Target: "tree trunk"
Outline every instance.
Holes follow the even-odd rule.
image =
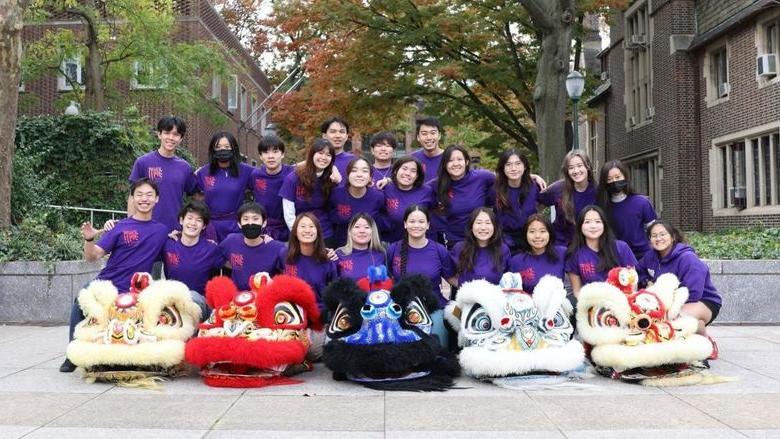
[[[102,81],[102,61],[100,51],[98,45],[98,21],[95,15],[96,8],[94,0],[87,0],[85,8],[80,8],[80,15],[86,28],[87,34],[86,46],[88,50],[85,60],[86,65],[84,86],[85,86],[86,107],[91,110],[100,111],[105,111],[105,99]]]
[[[18,88],[20,77],[20,66],[22,51],[22,40],[23,16],[28,0],[0,0],[0,158],[0,217],[0,227],[8,227],[11,223],[11,188],[12,162],[14,150],[18,100],[19,95]]]
[[[568,97],[565,87],[565,80],[568,73],[571,52],[572,30],[575,17],[573,0],[520,0],[540,30],[541,40],[541,52],[537,67],[537,75],[533,96],[536,113],[535,119],[539,148],[540,174],[550,181],[558,178],[561,162],[567,151],[565,140],[565,126]]]

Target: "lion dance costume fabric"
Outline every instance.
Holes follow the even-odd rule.
[[[305,281],[286,275],[280,275],[270,278],[267,273],[258,273],[250,279],[250,291],[240,291],[228,277],[214,278],[206,284],[206,301],[213,310],[209,320],[200,324],[198,336],[187,343],[186,350],[187,361],[201,368],[201,374],[206,385],[217,387],[261,387],[270,385],[293,384],[301,382],[288,377],[300,372],[311,370],[311,365],[306,360],[307,351],[310,345],[310,329],[321,330],[320,315],[313,290]]]
[[[483,280],[468,281],[459,289],[456,301],[448,303],[446,314],[449,323],[458,330],[458,342],[462,349],[459,356],[462,369],[467,375],[508,387],[514,387],[509,383],[528,381],[532,377],[540,382],[548,377],[561,377],[584,369],[584,350],[582,344],[573,338],[574,328],[570,321],[573,311],[561,280],[552,276],[544,276],[539,282],[532,295],[522,291],[522,281],[518,273],[505,273],[498,286]]]
[[[76,326],[73,340],[67,348],[67,357],[76,365],[83,368],[88,382],[97,380],[115,382],[125,386],[157,387],[156,382],[160,378],[180,375],[183,371],[185,341],[193,335],[200,317],[200,308],[192,299],[188,287],[181,282],[168,280],[152,281],[149,273],[135,273],[131,281],[131,292],[120,294],[110,281],[98,280],[92,282],[78,294],[78,302],[86,318]]]
[[[395,285],[387,278],[386,266],[374,266],[369,268],[369,277],[356,282],[345,278],[336,280],[324,292],[324,300],[328,311],[332,318],[325,331],[326,339],[323,355],[324,364],[332,370],[334,379],[355,381],[367,387],[379,390],[441,391],[453,386],[453,378],[459,376],[459,369],[456,359],[442,348],[437,337],[431,334],[432,324],[431,313],[441,308],[428,279],[417,275],[404,277]]]
[[[688,291],[673,274],[665,274],[659,277],[654,285],[645,289],[636,289],[636,274],[633,269],[617,267],[609,273],[608,281],[588,284],[581,289],[577,309],[577,328],[583,340],[592,346],[590,356],[598,373],[611,378],[653,386],[704,384],[723,381],[729,379],[708,374],[703,363],[711,354],[714,346],[706,337],[696,334],[698,319],[680,313],[688,297]]]

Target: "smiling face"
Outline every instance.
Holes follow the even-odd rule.
[[[453,180],[457,180],[461,178],[465,175],[468,164],[462,152],[455,149],[452,153],[446,165],[446,169],[448,173]]]
[[[504,173],[507,178],[509,182],[516,183],[520,182],[525,172],[525,165],[517,155],[511,155],[507,161],[504,166]]]
[[[475,219],[472,228],[472,232],[477,241],[478,245],[482,246],[486,246],[488,242],[494,233],[494,225],[489,215],[485,212],[480,212]]]
[[[362,159],[359,159],[353,164],[349,173],[348,178],[349,186],[357,188],[363,188],[367,187],[371,180],[371,170],[368,162]]]
[[[345,126],[338,122],[332,122],[328,127],[327,131],[322,135],[325,139],[329,140],[337,152],[342,151],[348,139],[348,131]]]
[[[370,244],[372,236],[372,229],[368,222],[365,219],[361,218],[355,222],[350,230],[350,236],[354,245],[361,248],[366,248]]]
[[[323,150],[317,151],[313,154],[313,162],[318,172],[324,171],[330,164],[332,160],[332,157],[329,150],[326,148],[321,149]]]
[[[137,212],[143,214],[147,214],[151,213],[154,207],[159,200],[159,198],[153,187],[147,184],[142,184],[136,187],[132,195],[134,205]]]
[[[317,239],[317,231],[316,227],[314,223],[311,219],[307,217],[303,217],[299,222],[296,230],[296,234],[298,241],[302,244],[313,244]]]
[[[418,141],[426,152],[434,153],[439,147],[439,142],[441,138],[441,134],[436,126],[421,125],[417,137]]]
[[[394,152],[393,148],[387,141],[383,141],[376,144],[372,147],[372,153],[376,161],[387,162],[391,160]]]
[[[567,168],[567,173],[569,177],[570,177],[574,184],[583,184],[587,182],[588,178],[588,171],[586,166],[582,158],[577,156],[573,156],[569,161]]]
[[[172,155],[182,140],[182,136],[177,130],[175,126],[170,130],[158,132],[158,137],[160,141],[160,149],[164,150],[168,155]]]
[[[670,250],[674,243],[673,237],[665,227],[661,224],[656,224],[650,228],[650,242],[653,249],[662,254],[666,253]]]
[[[195,212],[187,212],[183,218],[179,221],[182,227],[182,235],[191,238],[199,237],[201,233],[205,226],[204,221],[201,215]]]
[[[409,214],[404,222],[404,226],[410,238],[417,239],[423,238],[428,230],[429,224],[427,217],[422,211],[414,211]]]
[[[598,212],[594,210],[589,210],[584,216],[581,230],[585,238],[591,240],[598,240],[602,235],[604,231],[604,224],[602,219]]]
[[[532,251],[538,254],[544,252],[550,241],[550,237],[549,232],[545,224],[539,221],[534,221],[529,224],[526,236],[529,245]]]
[[[410,161],[403,164],[399,167],[396,174],[396,178],[397,184],[400,189],[406,190],[411,189],[418,175],[418,165],[414,162]]]

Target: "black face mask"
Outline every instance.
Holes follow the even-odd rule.
[[[618,180],[620,181],[615,181],[611,183],[607,184],[607,190],[610,195],[615,195],[626,190],[629,184],[627,180]]]
[[[255,239],[260,236],[262,232],[263,226],[259,224],[245,224],[241,226],[241,231],[244,236],[248,239]]]
[[[230,162],[233,157],[233,151],[231,150],[215,150],[214,152],[214,156],[218,162]]]

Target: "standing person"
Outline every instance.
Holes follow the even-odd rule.
[[[496,196],[495,203],[497,216],[502,229],[504,239],[513,254],[521,250],[526,239],[523,231],[529,216],[537,212],[537,196],[540,190],[536,183],[532,180],[528,158],[520,151],[514,148],[503,152],[500,156],[496,168],[496,179],[495,188]]]
[[[202,237],[201,234],[209,224],[210,218],[208,207],[203,201],[192,200],[184,205],[179,214],[179,219],[182,229],[179,239],[167,239],[163,249],[163,266],[166,279],[176,280],[186,284],[193,294],[193,298],[202,310],[201,315],[203,319],[208,318],[210,313],[205,298],[205,285],[210,278],[218,274],[225,261],[224,256],[216,243]]]
[[[440,243],[428,239],[426,235],[430,226],[430,217],[428,211],[425,207],[417,205],[410,205],[404,213],[404,227],[407,235],[401,240],[390,245],[387,254],[387,258],[390,263],[388,270],[395,281],[409,274],[419,274],[428,278],[434,291],[437,295],[442,309],[447,303],[447,299],[442,295],[441,288],[442,278],[451,280],[456,273],[446,248]],[[448,346],[448,333],[443,321],[443,314],[440,309],[431,315],[433,322],[432,332],[438,336],[442,346]]]
[[[581,150],[573,150],[566,154],[563,160],[561,170],[561,179],[555,182],[538,194],[537,201],[545,205],[555,207],[555,216],[553,224],[555,231],[557,245],[567,246],[575,233],[575,220],[585,206],[596,204],[596,184],[590,160],[586,153]]]
[[[579,294],[581,287],[589,283],[606,281],[609,270],[615,267],[637,266],[637,261],[628,245],[623,241],[617,240],[605,219],[606,217],[602,209],[595,205],[588,205],[579,214],[576,225],[576,232],[568,249],[565,270],[570,279],[575,297]]]
[[[468,230],[464,240],[455,244],[450,253],[458,275],[452,286],[460,286],[466,282],[477,279],[483,279],[494,284],[498,284],[503,274],[509,271],[509,264],[511,256],[508,245],[503,241],[501,230],[498,225],[495,213],[491,208],[481,207],[473,211],[468,222]]]
[[[254,200],[265,208],[267,216],[266,234],[279,241],[286,242],[289,236],[289,229],[285,223],[282,205],[282,198],[279,193],[285,178],[294,170],[294,166],[283,163],[285,151],[285,144],[280,138],[274,135],[268,135],[262,137],[258,145],[258,152],[263,165],[258,169],[254,170],[252,183]]]
[[[535,287],[543,276],[551,275],[563,280],[565,271],[566,247],[555,245],[554,231],[552,225],[544,215],[536,213],[528,217],[522,231],[522,250],[513,256],[510,262],[510,270],[520,274],[523,282],[523,290],[533,295]]]
[[[371,169],[368,161],[362,158],[355,158],[348,164],[345,176],[348,184],[333,189],[329,201],[330,218],[334,231],[335,246],[340,247],[346,243],[348,226],[353,216],[358,213],[365,213],[373,218],[377,218],[385,202],[384,192],[370,186],[371,180]]]
[[[135,161],[129,177],[130,184],[143,178],[147,178],[155,183],[159,188],[160,202],[156,204],[152,218],[172,230],[178,227],[178,215],[183,203],[183,195],[188,194],[194,194],[196,190],[196,183],[192,167],[189,163],[175,155],[176,149],[181,143],[187,128],[183,120],[174,116],[160,118],[157,125],[157,135],[160,141],[160,145],[157,150],[143,155]],[[128,200],[128,215],[133,217],[135,204],[131,196]]]
[[[248,191],[252,191],[252,176],[255,168],[241,162],[240,151],[237,139],[230,133],[221,131],[214,134],[210,140],[208,150],[209,164],[201,167],[195,172],[198,190],[203,193],[212,217],[209,225],[206,230],[206,237],[219,243],[230,234],[239,232],[236,216],[237,211],[244,202]]]
[[[336,263],[329,259],[322,234],[322,230],[318,219],[312,212],[306,212],[298,215],[295,221],[291,231],[288,249],[282,251],[281,255],[285,262],[284,270],[285,274],[297,277],[307,282],[315,292],[318,304],[323,309],[322,292],[327,285],[338,276]]]
[[[370,146],[374,161],[372,168],[372,179],[375,186],[384,180],[386,184],[390,182],[392,173],[394,153],[398,146],[398,143],[394,134],[388,131],[384,131],[373,136],[370,141]]]
[[[367,275],[369,266],[386,265],[385,247],[380,240],[378,229],[372,217],[365,213],[356,213],[349,224],[346,245],[336,250],[338,258],[337,264],[338,276],[352,279],[356,281]]]
[[[262,234],[267,222],[267,213],[262,206],[254,202],[247,202],[240,207],[237,213],[237,219],[241,233],[234,233],[225,238],[219,245],[221,251],[225,260],[225,265],[231,269],[231,278],[240,290],[249,290],[249,278],[260,272],[266,272],[273,276],[281,272],[284,266],[283,260],[280,255],[286,246],[282,243]]]
[[[689,292],[687,303],[682,307],[682,311],[697,318],[699,322],[697,333],[707,336],[706,327],[716,319],[722,306],[722,299],[712,282],[708,266],[697,256],[693,248],[686,244],[685,236],[676,228],[666,221],[658,220],[651,225],[648,231],[652,249],[645,254],[638,266],[638,271],[641,285],[650,281],[654,282],[661,274],[672,273],[679,279],[681,286],[687,287]],[[709,359],[717,359],[718,353],[717,347],[713,340],[713,354]]]
[[[320,128],[323,138],[327,139],[333,146],[335,153],[333,158],[335,167],[342,178],[341,181],[343,181],[346,174],[346,168],[350,161],[355,158],[354,154],[345,151],[344,149],[349,140],[350,128],[347,122],[343,118],[337,117],[331,117],[322,123]]]
[[[604,210],[617,239],[625,241],[631,248],[638,261],[651,247],[645,230],[658,217],[648,197],[635,193],[631,187],[628,170],[620,160],[613,160],[604,164],[601,168],[597,196],[599,205]]]
[[[419,205],[429,209],[433,203],[434,198],[433,191],[430,186],[424,184],[425,176],[422,164],[415,158],[411,156],[405,156],[396,161],[391,172],[391,182],[382,189],[385,195],[385,206],[382,212],[380,227],[385,241],[392,242],[400,240],[404,235],[404,215],[407,208],[412,205]]]
[[[84,258],[87,262],[94,262],[109,254],[110,256],[95,279],[110,281],[121,294],[129,291],[131,278],[135,272],[151,272],[154,263],[160,260],[161,252],[168,238],[169,227],[153,219],[154,206],[159,202],[160,191],[155,182],[145,177],[133,182],[130,187],[130,197],[134,216],[117,221],[112,229],[107,232],[95,243],[96,236],[102,231],[95,230],[91,223],[86,222],[81,225],[81,232],[84,242],[83,248]],[[73,340],[76,325],[85,318],[77,301],[72,306],[69,321],[69,340]],[[77,368],[67,357],[60,367],[60,372],[69,373]]]
[[[290,173],[285,179],[278,194],[282,197],[283,215],[288,228],[291,231],[297,215],[307,212],[312,212],[317,218],[322,230],[322,238],[328,241],[328,247],[333,248],[337,247],[333,238],[333,232],[327,211],[328,201],[332,188],[340,181],[331,174],[334,168],[333,159],[335,152],[333,145],[326,139],[316,139],[308,150],[305,161],[297,165],[295,171]]]
[[[492,206],[495,198],[494,188],[496,177],[491,172],[479,169],[475,170],[470,170],[470,158],[468,153],[462,146],[452,145],[447,147],[442,155],[442,159],[436,180],[430,184],[435,190],[437,206],[435,213],[442,220],[446,244],[449,249],[458,242],[463,240],[468,219],[474,209],[479,207]],[[435,228],[441,224],[434,224]]]
[[[444,151],[440,146],[443,130],[441,122],[435,116],[416,120],[416,137],[422,148],[410,154],[422,164],[424,174],[426,175],[426,183],[434,179],[442,161],[442,155]]]

